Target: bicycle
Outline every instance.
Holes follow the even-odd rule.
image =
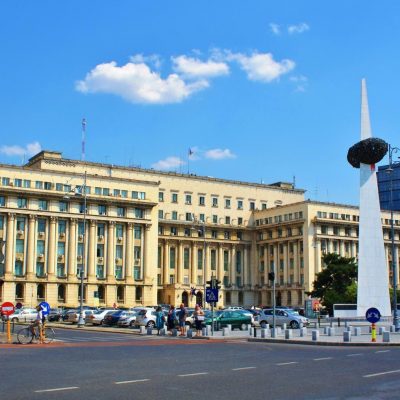
[[[40,328],[42,332],[42,336],[40,336],[40,332],[35,327],[34,329],[35,333],[33,334],[30,326],[27,326],[18,331],[17,335],[17,339],[20,344],[27,344],[32,343],[33,339],[39,339],[42,343],[47,344],[53,341],[55,337],[55,333],[53,329],[49,327],[44,326]]]

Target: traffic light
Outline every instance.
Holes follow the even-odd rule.
[[[217,290],[221,289],[221,281],[217,279],[215,281],[215,289],[217,289]]]
[[[273,272],[269,272],[268,275],[268,279],[273,282],[274,282],[275,278],[275,273]]]
[[[212,288],[212,282],[214,281],[210,280],[208,281],[206,281],[207,287],[208,288]]]

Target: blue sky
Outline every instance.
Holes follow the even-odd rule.
[[[358,205],[359,173],[346,162],[347,149],[360,139],[360,82],[364,76],[367,80],[373,135],[400,147],[399,77],[400,65],[400,1],[367,2],[355,0],[349,1],[252,1],[228,0],[192,2],[184,1],[106,1],[86,2],[69,0],[32,2],[4,1],[0,3],[0,162],[19,164],[40,149],[62,151],[64,157],[80,159],[81,155],[81,121],[84,116],[87,121],[86,160],[170,170],[224,178],[267,183],[296,180],[296,186],[307,190],[306,198]],[[194,152],[188,165],[188,148]]]

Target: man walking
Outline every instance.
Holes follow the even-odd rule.
[[[185,307],[183,303],[180,305],[179,314],[178,312],[179,323],[180,335],[178,336],[185,336],[185,328],[187,313],[187,309],[186,311]]]

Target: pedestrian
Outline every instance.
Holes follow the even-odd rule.
[[[160,330],[164,328],[164,324],[165,320],[164,314],[161,307],[159,305],[156,309],[156,325],[157,331],[158,329],[157,335],[160,335]]]
[[[185,307],[183,303],[180,305],[179,314],[178,312],[179,323],[180,335],[178,336],[185,336],[185,328],[187,313],[187,309],[186,311]]]
[[[204,312],[201,307],[197,304],[196,304],[194,313],[193,314],[195,322],[196,332],[196,336],[201,336],[202,328],[203,323],[205,318],[204,316]]]
[[[176,315],[175,307],[172,305],[171,304],[167,317],[167,326],[168,332],[169,330],[172,335],[172,329],[176,328],[175,327]]]

